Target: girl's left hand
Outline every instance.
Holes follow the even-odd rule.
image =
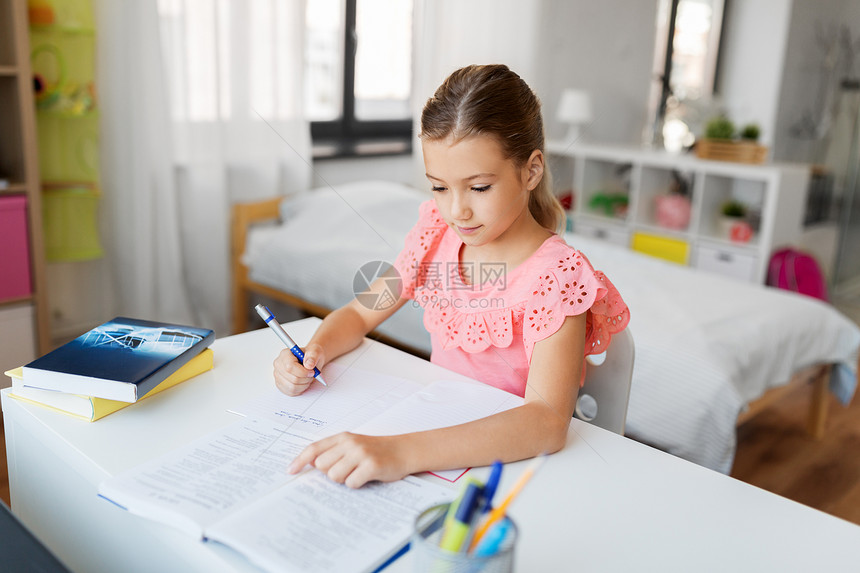
[[[309,464],[323,472],[333,481],[344,484],[351,488],[358,488],[370,481],[395,481],[409,475],[403,443],[403,436],[369,436],[344,432],[323,439],[308,446],[290,463],[287,472],[296,474]]]

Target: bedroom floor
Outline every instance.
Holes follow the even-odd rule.
[[[808,434],[805,427],[807,410],[812,386],[799,388],[738,428],[738,444],[732,476],[740,480],[860,525],[860,398],[857,393],[849,406],[844,407],[831,395],[825,436],[819,440]]]
[[[806,414],[812,386],[798,388],[738,428],[738,445],[732,476],[743,481],[860,525],[860,398],[856,392],[853,401],[845,408],[831,395],[825,436],[818,441],[806,432]],[[835,307],[860,325],[860,296],[852,299],[836,300]]]

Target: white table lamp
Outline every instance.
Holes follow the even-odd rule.
[[[568,132],[565,139],[567,143],[572,143],[580,139],[580,130],[582,125],[592,121],[592,111],[590,95],[587,91],[576,89],[565,89],[562,94],[557,112],[557,119],[562,122],[569,124]]]

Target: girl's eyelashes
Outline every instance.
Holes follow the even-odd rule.
[[[484,192],[489,190],[493,185],[488,184],[481,186],[475,186],[471,187],[471,190],[477,192]],[[447,190],[447,188],[443,186],[434,185],[430,187],[432,192],[442,192]]]

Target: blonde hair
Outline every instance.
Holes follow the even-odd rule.
[[[503,153],[519,167],[525,165],[533,152],[539,150],[545,154],[545,141],[540,101],[525,81],[503,64],[493,65],[472,65],[456,70],[440,86],[424,106],[421,118],[421,139],[438,140],[452,137],[455,142],[477,134],[494,136],[500,144]],[[551,176],[545,164],[542,179],[530,193],[528,205],[530,213],[540,225],[552,231],[561,232],[565,219],[565,211],[552,191]]]

